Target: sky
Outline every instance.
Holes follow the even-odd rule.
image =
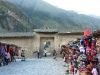
[[[77,13],[90,14],[100,16],[100,7],[99,9],[100,5],[100,0],[42,0],[45,1],[53,5],[66,10],[73,10],[79,12]]]

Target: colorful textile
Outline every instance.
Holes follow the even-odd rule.
[[[99,75],[97,69],[95,68],[93,68],[91,72],[92,72],[93,75]]]
[[[88,30],[85,30],[84,32],[84,36],[90,36],[91,34],[92,33]]]
[[[84,47],[79,47],[80,52],[86,53],[85,52],[85,51]]]

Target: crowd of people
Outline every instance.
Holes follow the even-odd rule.
[[[61,48],[62,59],[63,57],[64,59],[64,60],[68,65],[69,63],[69,70],[65,71],[69,73],[70,73],[74,74],[73,75],[77,73],[77,71],[79,71],[79,75],[98,75],[100,74],[99,69],[98,67],[100,66],[97,56],[98,51],[97,50],[96,45],[96,41],[95,37],[91,36],[93,35],[87,35],[89,36],[85,36],[80,39],[77,39],[76,43],[75,40],[72,44],[68,45],[68,46],[67,48],[64,44]]]
[[[97,56],[98,52],[98,51],[96,47],[96,40],[94,36],[90,35],[84,35],[82,38],[75,40],[77,41],[73,41],[73,42],[68,44],[68,46],[62,45],[61,48],[60,54],[62,55],[62,59],[63,58],[65,63],[69,64],[69,68],[66,72],[74,74],[78,73],[76,72],[79,71],[79,75],[98,75],[100,74],[99,65],[100,67],[99,61]],[[14,59],[16,58],[14,57],[19,55],[18,53],[18,49],[16,46],[14,49],[9,46],[11,45],[5,44],[1,44],[0,42],[0,66],[7,65],[12,61],[17,61]],[[25,61],[26,57],[25,56],[25,50],[22,50],[21,54],[22,60],[23,61]],[[56,59],[57,54],[56,50],[53,50],[52,55],[53,55],[53,59]],[[38,59],[41,58],[42,55],[41,55],[39,51],[37,51],[33,53],[37,53],[37,57]],[[47,55],[48,52],[45,48],[43,52],[44,57],[47,57],[48,53]]]
[[[43,51],[43,56],[42,54],[42,53],[41,53],[38,51],[33,52],[33,54],[34,54],[36,58],[41,59],[43,57],[48,57],[49,55],[54,57],[52,58],[55,59],[56,59],[57,55],[57,53],[55,49],[51,52],[53,53],[48,52],[48,50],[44,49]]]
[[[12,47],[9,46],[13,46],[12,45],[1,43],[0,44],[0,66],[8,65],[10,62],[15,61],[16,61],[15,55],[16,56],[18,56],[18,46],[17,48],[14,44],[12,49]],[[13,48],[14,48],[14,49],[13,50]]]

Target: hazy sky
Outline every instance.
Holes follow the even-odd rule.
[[[43,0],[51,4],[64,9],[69,10],[74,10],[80,12],[78,13],[92,14],[100,16],[100,0]]]

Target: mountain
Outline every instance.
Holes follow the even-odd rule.
[[[89,16],[100,19],[100,16],[93,15],[91,14],[86,14]]]
[[[35,26],[25,13],[21,11],[18,7],[8,2],[0,0],[0,32],[22,32],[33,31],[34,28],[36,28],[36,24]]]
[[[47,25],[52,28],[63,29],[75,31],[78,30],[82,31],[86,29],[94,30],[99,29],[100,29],[100,19],[89,16],[83,14],[79,14],[73,11],[67,11],[52,5],[48,3],[43,1],[44,0],[5,0],[12,3],[19,7],[19,8],[29,16],[32,21],[37,27],[38,28],[40,28],[46,25]]]

